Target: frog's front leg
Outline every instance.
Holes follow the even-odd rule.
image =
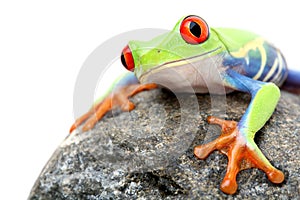
[[[244,169],[255,167],[264,171],[267,175],[269,180],[274,183],[281,183],[284,179],[284,174],[279,170],[273,167],[254,142],[255,133],[260,130],[271,116],[275,108],[280,97],[280,92],[277,86],[272,83],[267,83],[254,80],[237,73],[237,72],[228,69],[227,72],[224,76],[224,84],[228,87],[241,91],[250,93],[252,97],[251,102],[239,123],[232,121],[225,121],[211,116],[208,120],[210,123],[217,124],[222,127],[222,133],[220,137],[210,143],[194,147],[194,154],[200,159],[205,159],[210,153],[216,149],[227,155],[228,161],[227,171],[221,185],[221,190],[225,193],[232,194],[236,192],[238,186],[236,182],[236,176],[238,172]]]
[[[92,106],[92,108],[86,113],[76,120],[74,124],[70,127],[70,133],[79,126],[83,124],[82,131],[87,131],[93,128],[95,125],[106,113],[115,108],[119,108],[123,111],[129,111],[133,110],[135,106],[129,99],[131,97],[140,92],[145,90],[149,90],[157,88],[157,85],[153,83],[144,84],[140,84],[134,75],[132,72],[119,81],[111,93],[101,101]]]

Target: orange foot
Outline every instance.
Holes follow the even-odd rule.
[[[97,122],[98,121],[109,111],[117,107],[120,107],[122,111],[129,111],[133,110],[135,106],[128,98],[133,96],[138,93],[142,91],[157,88],[157,85],[153,83],[149,83],[151,84],[134,84],[120,87],[113,92],[107,97],[102,101],[96,104],[85,114],[76,120],[74,124],[72,125],[70,129],[70,133],[79,126],[85,121],[86,121],[83,126],[82,130],[85,131],[92,129]]]
[[[209,143],[202,145],[196,146],[194,149],[194,155],[200,159],[204,159],[213,151],[217,149],[228,157],[228,162],[227,171],[225,176],[222,182],[220,187],[223,192],[229,194],[234,194],[238,187],[236,180],[237,173],[242,170],[254,167],[258,168],[264,171],[271,182],[275,183],[279,183],[283,182],[284,178],[284,174],[279,170],[273,167],[270,163],[265,157],[255,143],[253,138],[247,137],[247,134],[244,134],[239,131],[237,126],[237,122],[233,121],[228,121],[220,119],[213,117],[209,117],[208,122],[212,124],[216,124],[222,126],[222,134],[215,140]]]

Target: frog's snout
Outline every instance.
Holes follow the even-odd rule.
[[[132,51],[130,49],[128,45],[127,46],[126,45],[122,51],[121,56],[121,61],[123,65],[126,69],[130,71],[134,71],[134,60],[132,55]]]

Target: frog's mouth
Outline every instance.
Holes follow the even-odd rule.
[[[177,60],[164,63],[155,67],[154,67],[143,73],[138,78],[141,83],[143,83],[156,82],[154,81],[160,78],[158,77],[164,76],[161,78],[170,78],[170,76],[175,75],[170,71],[174,72],[175,69],[186,67],[185,70],[190,70],[195,69],[192,71],[196,71],[199,65],[203,60],[203,64],[207,63],[207,59],[211,61],[215,55],[212,55],[216,52],[221,49],[222,49],[222,45],[210,51],[208,51],[199,55],[194,56],[187,58]]]

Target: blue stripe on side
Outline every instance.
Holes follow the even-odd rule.
[[[233,69],[250,78],[261,81],[266,82],[272,82],[279,86],[283,83],[286,78],[287,74],[287,66],[284,58],[280,51],[273,46],[266,42],[264,42],[263,46],[263,50],[258,48],[249,50],[247,54],[247,57],[243,58],[237,58],[233,56],[229,55],[224,58],[223,65],[228,66]],[[265,61],[263,64],[262,54],[266,55],[265,57]]]

